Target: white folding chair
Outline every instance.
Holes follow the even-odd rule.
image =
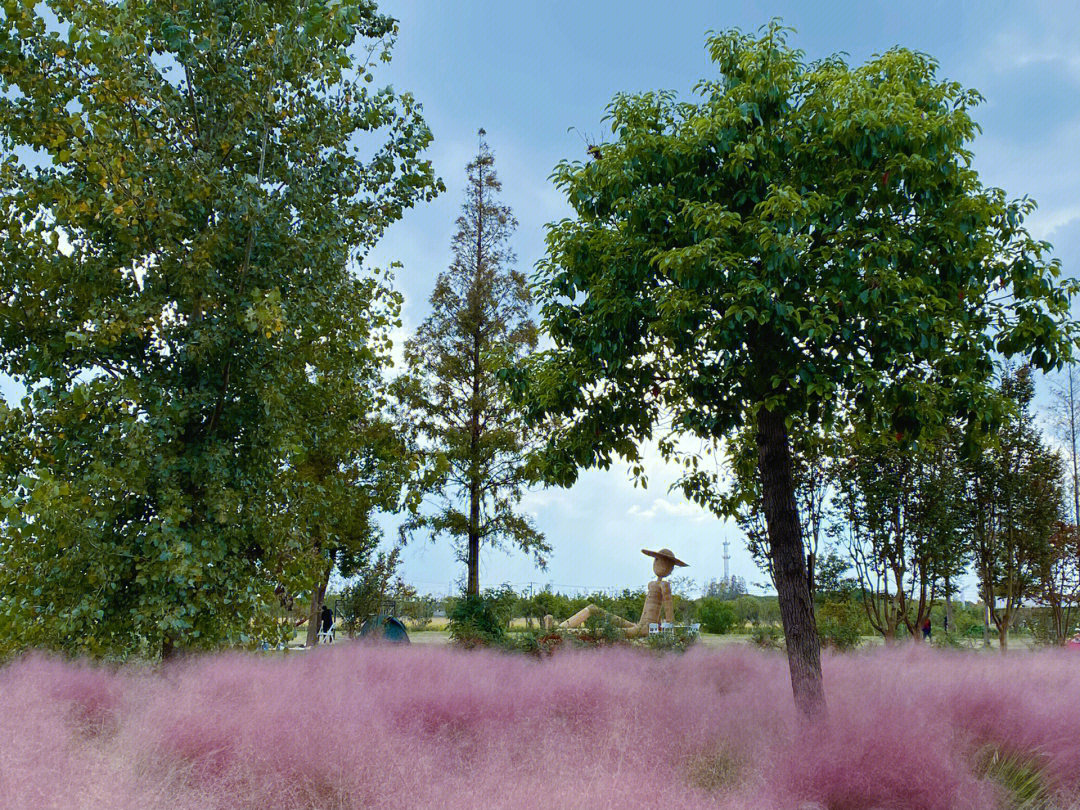
[[[317,644],[332,644],[335,640],[335,636],[336,620],[330,624],[329,629],[325,630],[320,629],[317,635]]]

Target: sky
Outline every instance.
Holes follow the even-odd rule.
[[[379,267],[400,260],[395,282],[405,296],[403,338],[425,318],[435,276],[450,264],[450,244],[463,194],[466,164],[476,152],[478,128],[485,128],[503,187],[502,198],[520,222],[514,241],[519,268],[529,272],[544,253],[544,226],[570,213],[548,176],[561,159],[584,159],[586,142],[603,141],[611,132],[601,119],[615,93],[668,88],[688,95],[697,80],[715,75],[704,50],[706,33],[736,27],[752,32],[776,16],[796,30],[790,41],[813,59],[844,51],[853,65],[897,45],[928,53],[940,62],[939,75],[979,90],[986,100],[973,114],[983,131],[974,144],[975,165],[985,185],[1002,187],[1009,197],[1031,196],[1040,206],[1028,223],[1035,236],[1052,242],[1068,276],[1080,276],[1080,6],[1075,2],[804,2],[531,2],[383,0],[379,7],[399,20],[400,31],[392,62],[377,73],[375,81],[415,95],[435,138],[428,154],[447,189],[438,199],[411,211],[389,229],[368,260]],[[523,554],[484,550],[481,559],[481,585],[552,586],[564,590],[642,587],[651,576],[650,562],[639,549],[669,547],[690,566],[679,572],[701,584],[724,574],[724,540],[730,543],[730,572],[754,583],[767,579],[752,564],[739,529],[704,512],[667,488],[675,476],[651,448],[647,450],[648,489],[634,488],[624,463],[605,471],[585,471],[574,488],[536,490],[522,502],[554,549],[544,572]],[[464,573],[451,548],[417,539],[403,549],[403,577],[422,592],[447,593]],[[12,380],[0,380],[0,388],[10,400],[19,392]],[[385,519],[387,538],[397,538],[394,519]]]

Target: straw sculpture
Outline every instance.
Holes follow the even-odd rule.
[[[594,604],[590,604],[561,623],[559,627],[569,629],[580,628],[590,616],[605,615],[629,637],[647,636],[650,624],[660,624],[662,612],[666,623],[674,623],[674,612],[671,585],[663,579],[671,574],[676,566],[687,567],[686,563],[678,559],[670,549],[663,548],[658,551],[642,549],[643,554],[653,557],[653,571],[658,579],[648,582],[646,598],[639,621],[635,624]]]

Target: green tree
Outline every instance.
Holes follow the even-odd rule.
[[[369,86],[373,61],[388,60],[397,25],[367,1],[112,3],[105,0],[52,0],[38,4],[7,4],[0,25],[0,232],[0,366],[31,392],[17,409],[0,408],[0,492],[6,512],[0,530],[0,632],[4,647],[45,646],[98,653],[240,643],[278,636],[275,587],[294,592],[316,581],[307,533],[317,524],[311,497],[298,516],[289,513],[305,470],[353,465],[355,445],[317,461],[330,437],[317,438],[301,423],[343,390],[348,421],[364,410],[356,389],[378,382],[398,304],[385,275],[351,272],[388,224],[439,186],[421,152],[432,138],[411,96]],[[312,478],[337,490],[332,504],[344,504],[351,472]],[[382,498],[372,496],[346,520],[355,534],[367,508]],[[32,151],[41,165],[32,168],[19,159]]]
[[[1024,366],[1014,371],[1005,371],[1000,382],[1000,395],[1010,406],[1001,428],[968,463],[973,523],[973,554],[982,597],[998,634],[1000,649],[1007,649],[1009,630],[1024,599],[1038,596],[1041,576],[1054,555],[1054,541],[1060,528],[1064,505],[1063,467],[1060,456],[1046,445],[1031,409],[1034,387],[1031,367]],[[988,625],[983,639],[988,641]]]
[[[1047,636],[1052,643],[1062,645],[1068,641],[1075,617],[1077,606],[1080,602],[1080,533],[1075,526],[1061,521],[1053,531],[1039,559],[1036,576],[1034,599],[1048,609]]]
[[[739,597],[734,601],[734,605],[736,625],[741,629],[748,623],[755,624],[761,619],[761,604],[759,598],[749,595]]]
[[[346,578],[365,571],[383,535],[373,518],[376,511],[397,510],[416,463],[399,424],[372,415],[370,409],[377,400],[378,380],[368,380],[372,387],[358,388],[350,381],[344,386],[333,385],[328,379],[317,379],[303,381],[310,399],[288,398],[295,415],[301,419],[299,439],[277,479],[272,509],[262,530],[266,536],[279,535],[281,543],[290,544],[297,550],[292,562],[296,574],[289,580],[310,595],[306,645],[315,645],[319,616],[334,567]],[[311,408],[298,407],[302,401]]]
[[[952,598],[958,589],[956,583],[970,570],[971,554],[971,525],[967,497],[969,482],[964,463],[965,453],[963,427],[955,420],[951,420],[944,429],[931,433],[921,453],[922,463],[919,472],[918,486],[921,492],[914,505],[913,516],[923,555],[917,563],[918,571],[926,570],[930,578],[931,604],[925,605],[924,615],[917,616],[916,623],[929,617],[929,610],[936,595],[944,599],[945,607],[945,628],[952,628]]]
[[[666,91],[617,96],[607,110],[615,140],[592,147],[593,161],[560,163],[554,176],[576,215],[551,226],[537,282],[545,326],[553,345],[525,376],[532,419],[549,419],[552,438],[544,457],[547,480],[569,486],[583,467],[608,467],[616,454],[641,473],[639,445],[661,431],[661,450],[674,457],[679,435],[719,443],[750,423],[756,431],[758,471],[795,699],[802,711],[815,714],[823,705],[819,650],[795,498],[789,430],[793,418],[828,427],[853,418],[910,436],[941,417],[924,391],[950,390],[948,409],[975,424],[989,420],[981,396],[993,371],[993,352],[1028,355],[1043,369],[1068,356],[1074,328],[1068,320],[1068,286],[1057,282],[1059,267],[1021,226],[1030,201],[1007,202],[1002,191],[984,188],[970,166],[976,93],[937,78],[933,59],[898,47],[853,68],[837,56],[811,63],[787,44],[785,31],[774,22],[757,38],[733,30],[710,37],[707,47],[720,75],[697,84],[697,99],[685,101]],[[709,502],[700,477],[685,479],[687,494]]]
[[[431,488],[439,503],[437,510],[420,512],[401,526],[402,540],[424,530],[435,540],[445,535],[454,542],[467,569],[466,596],[479,596],[479,556],[481,546],[508,543],[534,555],[542,568],[549,547],[528,516],[515,510],[527,483],[526,454],[533,440],[498,373],[519,361],[536,347],[536,328],[529,315],[531,295],[524,275],[513,267],[515,258],[508,242],[517,224],[509,208],[496,199],[501,187],[494,168],[494,156],[481,137],[477,156],[468,164],[466,195],[452,245],[454,258],[449,270],[440,274],[430,300],[432,312],[405,346],[405,359],[411,371],[396,381],[395,391],[426,447],[442,459],[445,473]]]
[[[1075,362],[1069,362],[1052,390],[1055,433],[1062,446],[1063,460],[1065,464],[1068,502],[1065,512],[1069,517],[1055,534],[1051,552],[1044,561],[1040,578],[1041,600],[1050,608],[1052,635],[1062,643],[1067,637],[1072,615],[1080,599],[1080,389],[1080,385]]]
[[[945,430],[924,430],[917,443],[905,444],[889,433],[855,428],[845,436],[837,466],[835,503],[831,532],[844,547],[855,570],[861,602],[871,626],[891,642],[900,629],[917,638],[944,582],[965,570],[966,554],[963,531],[966,527],[966,477]]]
[[[1061,376],[1052,388],[1053,406],[1053,417],[1056,436],[1063,445],[1064,458],[1067,464],[1070,516],[1074,525],[1080,526],[1080,389],[1080,381],[1075,362],[1069,362],[1064,369]]]
[[[381,611],[385,602],[395,591],[394,578],[397,574],[400,564],[400,549],[396,547],[387,551],[380,551],[364,565],[353,580],[342,592],[337,601],[337,608],[343,616],[344,627],[350,636],[356,635],[365,621]]]

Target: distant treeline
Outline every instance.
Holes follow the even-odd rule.
[[[508,630],[538,628],[545,615],[561,621],[593,603],[620,617],[636,622],[641,615],[646,593],[644,588],[576,595],[550,590],[527,593],[507,585],[482,591],[481,597]],[[704,633],[752,633],[781,625],[777,596],[746,594],[745,584],[736,579],[730,586],[715,581],[706,586],[704,595],[695,598],[677,593],[673,595],[676,624],[699,623]],[[850,580],[836,589],[818,590],[815,595],[818,629],[824,643],[844,650],[856,646],[862,638],[882,635],[868,620],[863,609],[863,596]],[[434,616],[451,616],[462,597],[440,597],[419,594],[406,586],[400,591],[389,591],[381,604],[408,621],[413,631],[438,628]],[[975,641],[983,640],[985,611],[983,603],[953,601],[948,626],[945,603],[936,604],[929,612],[932,633],[939,638]],[[1046,607],[1030,606],[1021,609],[1014,630],[1040,641],[1049,640],[1051,620]],[[366,616],[354,617],[343,595],[330,595],[327,600],[336,607],[347,627],[362,622]],[[368,610],[377,609],[370,602]]]

